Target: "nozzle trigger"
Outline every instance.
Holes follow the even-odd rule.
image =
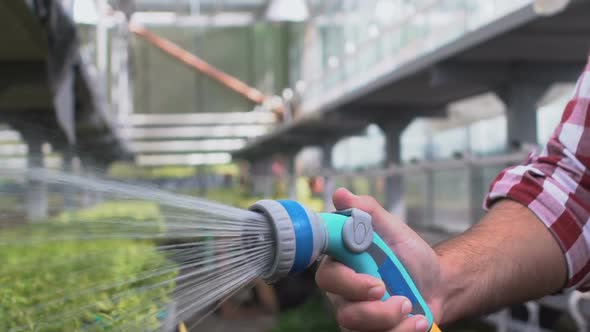
[[[360,253],[366,251],[373,241],[373,234],[372,219],[369,214],[359,209],[346,209],[348,210],[338,211],[335,213],[350,217],[345,222],[342,231],[342,240],[347,249],[354,253]]]

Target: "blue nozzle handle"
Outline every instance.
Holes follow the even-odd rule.
[[[358,273],[367,274],[382,280],[386,287],[386,292],[382,299],[384,301],[393,295],[403,296],[408,298],[412,303],[412,315],[422,314],[426,317],[431,328],[433,324],[433,316],[421,294],[403,265],[392,251],[384,242],[377,233],[373,232],[369,215],[362,211],[354,209],[333,213],[320,213],[321,218],[325,221],[327,232],[327,243],[326,254],[353,269]]]

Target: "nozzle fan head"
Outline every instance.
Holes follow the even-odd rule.
[[[295,201],[283,200],[279,201],[271,200],[261,200],[251,206],[250,210],[263,214],[272,225],[275,245],[275,257],[270,269],[263,277],[267,282],[274,282],[290,273],[301,272],[314,262],[325,249],[326,239],[326,231],[321,216],[307,209]]]
[[[267,217],[268,221],[272,225],[275,245],[275,258],[270,270],[262,278],[268,282],[274,282],[288,274],[292,267],[295,256],[295,235],[289,214],[279,202],[272,200],[260,200],[248,209],[262,214]]]

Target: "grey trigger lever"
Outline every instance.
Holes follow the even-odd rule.
[[[334,213],[350,217],[345,223],[342,230],[342,239],[344,244],[348,250],[354,253],[360,253],[366,251],[373,241],[373,229],[371,216],[367,213],[359,209],[354,208],[334,212]]]

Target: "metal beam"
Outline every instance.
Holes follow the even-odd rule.
[[[3,28],[0,32],[0,42],[4,45],[11,45],[2,49],[0,56],[0,61],[7,60],[16,60],[20,61],[27,59],[41,60],[46,59],[49,49],[47,36],[42,27],[39,20],[35,15],[35,12],[28,7],[25,1],[2,1],[0,4],[0,19],[3,23]]]
[[[561,33],[554,33],[549,25],[548,30],[534,31],[515,32],[494,40],[488,43],[470,50],[460,57],[469,60],[494,61],[511,61],[516,59],[520,59],[530,61],[554,61],[558,62],[571,61],[577,61],[587,55],[590,44],[588,40],[588,34],[590,31],[569,31]]]
[[[3,129],[5,130],[0,130],[0,141],[5,142],[7,141],[12,142],[17,142],[22,140],[22,138],[20,134],[16,131],[7,129]]]
[[[0,144],[0,156],[23,156],[27,154],[28,150],[27,145],[23,143],[17,143],[13,144]]]
[[[215,28],[238,27],[243,27],[250,26],[257,22],[256,16],[251,13],[225,13],[213,16],[209,15],[177,15],[176,13],[148,12],[137,12],[132,15],[132,23],[140,25],[144,25],[152,27],[163,26],[186,27],[184,28],[197,27]]]
[[[257,12],[266,6],[266,0],[261,0],[254,3],[254,1],[245,1],[234,3],[230,1],[206,0],[199,0],[199,8],[202,13],[206,13],[213,14],[219,12]],[[190,1],[186,1],[154,0],[136,0],[134,8],[138,11],[171,11],[190,12],[191,8]]]
[[[481,63],[472,62],[468,63],[444,63],[436,64],[430,71],[430,86],[435,87],[442,86],[458,82],[466,82],[487,85],[507,81],[511,75],[511,70],[510,65],[494,63]]]
[[[9,85],[33,85],[42,84],[46,85],[49,83],[47,73],[47,64],[42,61],[2,61],[0,64],[0,89]]]
[[[136,155],[136,163],[141,166],[153,166],[176,165],[196,165],[219,164],[223,164],[231,162],[231,155],[228,153],[197,153],[193,154],[173,154],[151,155]]]
[[[200,125],[226,125],[249,124],[272,124],[276,123],[276,116],[268,112],[229,112],[227,113],[196,113],[176,114],[172,113],[162,114],[133,114],[130,119],[131,126],[177,126]]]
[[[144,154],[147,153],[171,153],[194,152],[225,152],[238,150],[245,145],[245,140],[241,139],[211,139],[209,140],[183,141],[167,141],[145,142],[135,142],[131,143],[131,149],[136,152]]]
[[[19,85],[12,85],[12,84],[0,86],[0,113],[10,111],[24,112],[33,109],[41,110],[42,109],[47,111],[47,113],[53,113],[53,106],[54,108],[52,92],[48,84],[42,84]]]
[[[371,103],[369,104],[357,104],[346,108],[345,112],[341,112],[341,121],[359,121],[363,119],[369,123],[383,123],[403,121],[408,121],[418,117],[443,117],[447,116],[447,109],[446,105],[431,105],[427,106],[423,105],[382,104]]]
[[[538,83],[570,82],[575,80],[584,69],[585,63],[581,61],[561,63],[539,62],[508,63],[488,62],[480,62],[473,61],[469,62],[450,62],[437,64],[430,71],[430,87],[437,87],[457,83],[469,83],[492,87],[515,81]]]
[[[266,134],[269,130],[268,126],[264,125],[205,125],[201,126],[187,126],[165,127],[136,127],[132,128],[128,127],[120,129],[122,137],[135,140],[176,139],[201,138],[246,138],[260,136]]]
[[[26,156],[18,157],[10,157],[2,158],[1,161],[3,169],[18,169],[22,170],[27,168],[27,160]],[[46,156],[43,161],[44,167],[49,168],[56,169],[61,167],[62,163],[61,159],[56,156]]]

